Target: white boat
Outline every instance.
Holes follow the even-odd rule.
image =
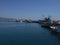
[[[51,29],[56,30],[58,28],[55,26],[50,26]]]

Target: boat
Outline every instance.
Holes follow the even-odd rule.
[[[55,24],[55,22],[51,23],[51,19],[48,17],[49,18],[45,18],[41,25],[41,27],[48,28],[48,29],[52,29],[52,31],[55,31],[57,28]]]
[[[55,26],[50,26],[50,28],[54,30],[58,28]]]
[[[41,25],[41,27],[47,28],[48,29],[52,29],[52,31],[56,31],[57,29],[57,27],[46,23],[46,24]]]

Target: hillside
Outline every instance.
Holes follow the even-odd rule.
[[[17,19],[10,18],[6,18],[0,17],[0,22],[4,22],[15,21]]]

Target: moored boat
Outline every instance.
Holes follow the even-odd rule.
[[[42,22],[41,26],[45,28],[53,29],[51,30],[54,31],[57,29],[56,24],[55,22],[51,23],[51,21],[50,17],[47,18],[46,19],[45,17],[44,22]]]
[[[55,26],[50,26],[51,29],[57,29],[57,27]]]

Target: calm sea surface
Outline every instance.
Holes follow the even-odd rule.
[[[12,23],[8,22],[0,22],[0,45],[60,45],[60,34],[58,33],[59,34],[52,33],[54,32],[49,31],[49,29],[42,28],[40,25],[41,24],[33,23],[18,23],[10,22]],[[60,30],[59,28],[58,30]]]

